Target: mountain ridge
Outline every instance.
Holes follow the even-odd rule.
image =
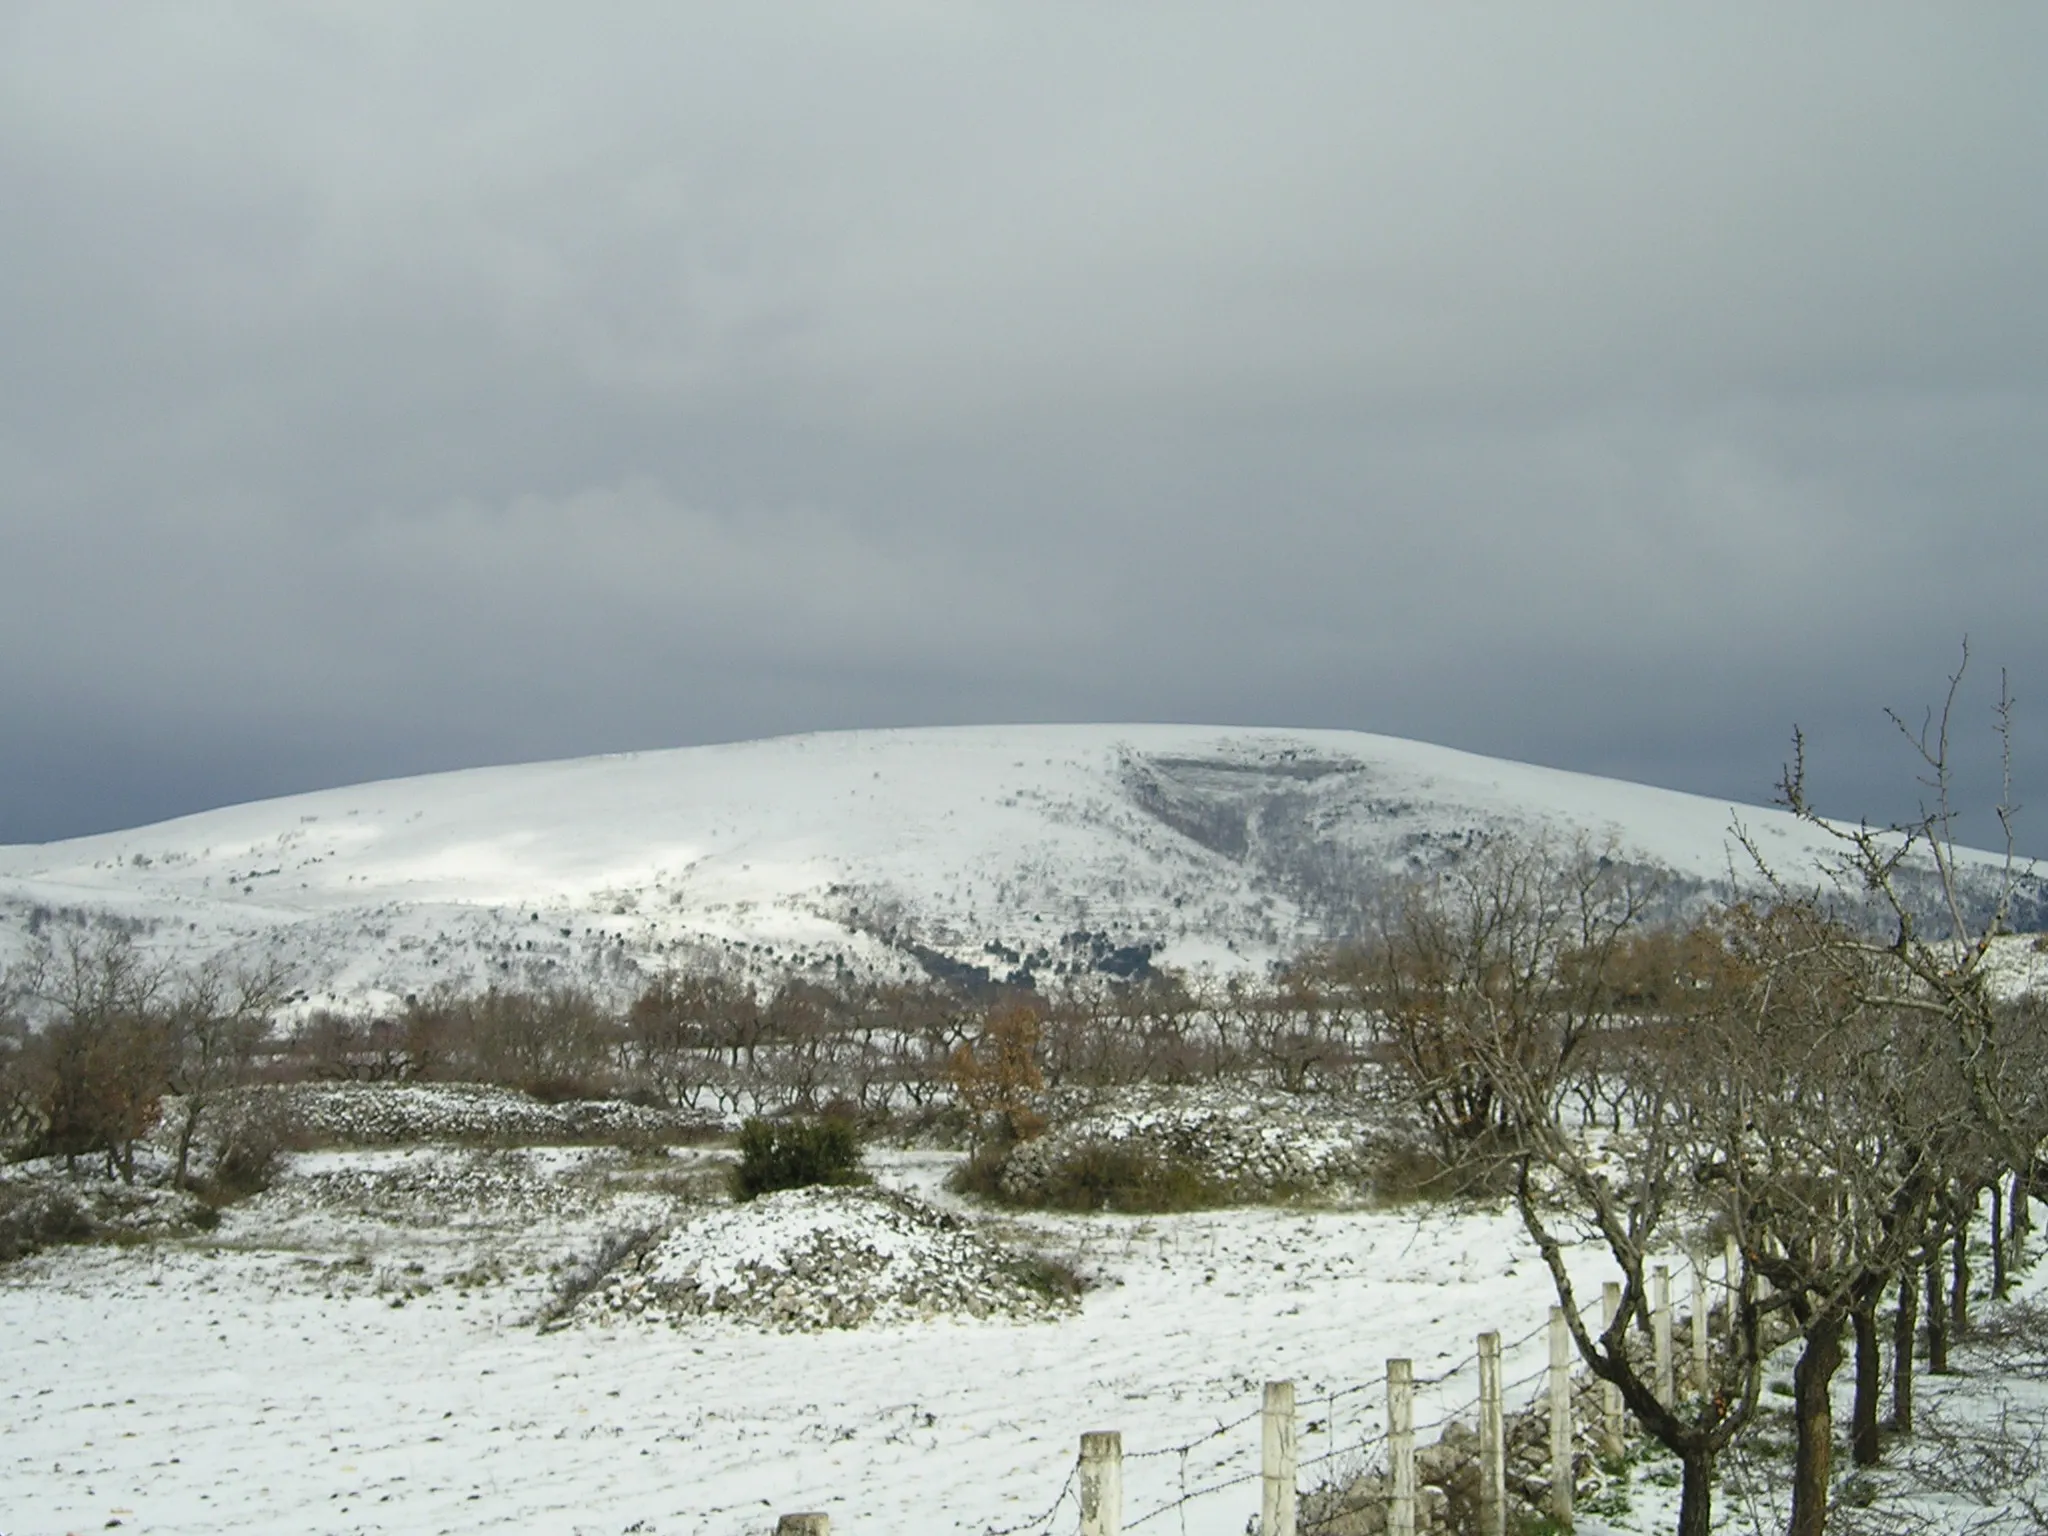
[[[1154,962],[1224,971],[1253,969],[1354,930],[1387,884],[1449,865],[1492,836],[1581,840],[1660,874],[1672,910],[1730,894],[1744,883],[1737,819],[1774,863],[1799,882],[1814,879],[1831,840],[1784,812],[1360,732],[1137,724],[913,728],[827,733],[430,774],[286,796],[62,842],[0,847],[0,961],[55,925],[119,925],[176,959],[277,957],[295,967],[309,1002],[376,1002],[436,987],[573,982],[615,992],[665,964],[713,964],[750,973],[1129,972]],[[1995,877],[1992,855],[1965,859],[1973,893]],[[2022,917],[2033,927],[2042,913],[2040,882],[2027,879]]]

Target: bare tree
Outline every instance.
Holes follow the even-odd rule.
[[[1787,1330],[1799,1339],[1792,1530],[1815,1536],[1825,1523],[1832,1424],[1828,1395],[1850,1326],[1865,1335],[1884,1287],[1911,1264],[1945,1181],[1969,1154],[1972,1116],[1946,1032],[1928,1012],[1898,1006],[1898,963],[1809,897],[1735,909],[1665,944],[1643,944],[1635,931],[1643,900],[1619,865],[1585,855],[1495,846],[1476,869],[1407,894],[1382,935],[1381,974],[1389,1028],[1418,1097],[1450,1144],[1486,1148],[1513,1167],[1518,1208],[1549,1269],[1581,1357],[1682,1465],[1680,1532],[1693,1536],[1709,1529],[1714,1463],[1755,1418],[1763,1353]],[[1733,1234],[1743,1261],[1732,1295],[1734,1334],[1709,1389],[1678,1403],[1658,1398],[1631,1335],[1648,1330],[1647,1262],[1658,1252],[1689,1246],[1702,1228]],[[1567,1253],[1587,1240],[1602,1244],[1623,1275],[1620,1315],[1597,1333],[1577,1302]],[[1576,1107],[1588,1070],[1599,1072],[1622,1109],[1614,1136],[1590,1139]],[[1858,1397],[1859,1440],[1875,1435],[1875,1378]]]
[[[1698,1071],[1691,1104],[1701,1147],[1712,1159],[1705,1191],[1740,1245],[1746,1265],[1771,1282],[1765,1313],[1783,1313],[1801,1342],[1794,1375],[1795,1458],[1790,1529],[1797,1536],[1816,1536],[1825,1526],[1832,1451],[1831,1383],[1844,1360],[1844,1330],[1854,1327],[1859,1348],[1854,1430],[1858,1460],[1876,1460],[1878,1371],[1875,1308],[1886,1287],[1913,1266],[1950,1169],[1968,1155],[1973,1119],[1944,1030],[1926,1015],[1895,1006],[1885,972],[1891,963],[1811,898],[1738,914],[1730,936],[1742,967],[1724,1005],[1688,1032],[1688,1052]]]
[[[1360,959],[1377,992],[1389,1040],[1417,1102],[1450,1154],[1518,1132],[1525,1117],[1547,1106],[1582,1047],[1613,1015],[1613,992],[1607,973],[1624,940],[1639,924],[1650,894],[1643,882],[1615,860],[1589,849],[1497,838],[1456,867],[1397,893],[1380,915],[1378,931]]]
[[[167,1013],[166,1085],[178,1098],[175,1132],[175,1180],[181,1187],[188,1183],[193,1146],[224,1095],[247,1084],[255,1056],[289,987],[288,970],[280,960],[256,967],[229,967],[216,962],[201,966],[176,986]]]
[[[1834,840],[1840,852],[1835,882],[1845,896],[1876,907],[1884,929],[1867,942],[1892,960],[1893,966],[1874,974],[1890,1004],[1941,1021],[1951,1046],[1955,1066],[1999,1170],[2031,1170],[2048,1133],[2048,1095],[2037,1069],[2048,1056],[2040,1009],[2001,1006],[1989,977],[1995,942],[2011,932],[2016,898],[2032,878],[2032,867],[2018,856],[2011,772],[2013,701],[2003,672],[1992,712],[2001,772],[2001,794],[1993,810],[2004,841],[1986,890],[1983,869],[1959,844],[1952,734],[1970,657],[1967,642],[1940,704],[1915,728],[1894,711],[1889,715],[1918,760],[1923,798],[1916,817],[1882,826],[1838,823],[1821,816],[1809,798],[1804,736],[1795,731],[1792,757],[1781,782],[1780,799],[1793,813]]]
[[[105,1153],[109,1173],[134,1181],[134,1147],[153,1125],[168,1078],[168,1031],[160,1008],[167,978],[164,966],[144,956],[124,931],[93,934],[73,931],[60,944],[40,943],[25,962],[20,985],[46,1020],[31,1038],[25,1065],[46,1151],[65,1156],[69,1167],[84,1153]]]
[[[1841,853],[1835,882],[1845,896],[1875,908],[1882,927],[1868,942],[1893,963],[1875,974],[1892,1007],[1922,1015],[1947,1046],[1954,1075],[1972,1111],[1975,1146],[1947,1171],[1945,1197],[1932,1215],[1917,1261],[1924,1273],[1931,1370],[1946,1371],[1950,1332],[1968,1323],[1968,1230],[1983,1190],[1999,1188],[2004,1171],[2015,1174],[2015,1217],[2023,1221],[2034,1169],[2048,1126],[2048,1020],[2037,1005],[2001,1003],[1990,981],[1995,943],[2010,932],[2017,901],[2034,873],[2016,854],[2016,806],[2012,794],[2013,699],[2003,672],[1991,711],[2002,786],[1994,811],[2004,846],[1989,871],[1958,845],[1954,730],[1970,660],[1967,641],[1939,705],[1912,727],[1897,711],[1889,715],[1916,758],[1922,799],[1916,816],[1884,826],[1838,824],[1820,815],[1809,797],[1804,737],[1795,731],[1793,756],[1781,783],[1781,799],[1795,814],[1833,840]],[[1911,1426],[1910,1320],[1916,1286],[1901,1285],[1896,1333],[1894,1422]],[[1995,1200],[1991,1249],[1995,1291],[2005,1280],[2005,1238]],[[1948,1248],[1947,1297],[1942,1296],[1941,1254]]]

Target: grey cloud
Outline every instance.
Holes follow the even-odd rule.
[[[1932,695],[1968,632],[1984,675],[2008,662],[2022,696],[2021,789],[2048,784],[2048,736],[2023,709],[2042,674],[2048,243],[2048,104],[2034,78],[2048,26],[2033,14],[1729,7],[1695,15],[1591,9],[875,6],[861,7],[207,7],[150,9],[112,30],[77,6],[18,6],[0,26],[0,295],[10,344],[0,356],[0,839],[53,836],[277,789],[472,762],[863,724],[1123,717],[1361,726],[1747,799],[1766,794],[1793,720],[1811,727],[1833,805],[1890,816],[1914,794],[1880,711]]]

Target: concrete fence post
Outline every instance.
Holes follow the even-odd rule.
[[[1123,1516],[1122,1457],[1120,1431],[1096,1431],[1081,1435],[1079,1476],[1080,1522],[1081,1536],[1121,1536]]]
[[[1653,1267],[1651,1279],[1653,1350],[1656,1395],[1660,1403],[1670,1407],[1676,1400],[1672,1325],[1670,1272],[1666,1264]]]
[[[1479,1536],[1505,1536],[1505,1478],[1506,1460],[1503,1374],[1500,1334],[1496,1331],[1477,1336],[1479,1391]]]
[[[1614,1382],[1602,1380],[1600,1392],[1602,1415],[1602,1449],[1607,1456],[1617,1459],[1624,1454],[1624,1405],[1620,1389]],[[1603,1331],[1612,1331],[1620,1313],[1622,1290],[1621,1283],[1609,1281],[1602,1286]],[[1624,1330],[1623,1341],[1625,1346],[1627,1336]]]
[[[1387,1513],[1387,1536],[1415,1536],[1416,1510],[1416,1486],[1414,1449],[1412,1361],[1406,1359],[1387,1360],[1387,1415],[1390,1494]]]
[[[1724,1329],[1731,1352],[1734,1348],[1738,1331],[1739,1291],[1742,1270],[1739,1246],[1732,1232],[1725,1237],[1723,1255],[1725,1302]]]
[[[1563,1307],[1559,1306],[1550,1309],[1549,1336],[1549,1391],[1551,1500],[1552,1514],[1559,1526],[1568,1530],[1573,1525],[1574,1461],[1570,1363],[1572,1342]]]
[[[1708,1396],[1711,1390],[1709,1377],[1710,1359],[1706,1262],[1704,1258],[1696,1255],[1691,1263],[1692,1295],[1691,1333],[1693,1385],[1695,1393],[1702,1397]]]
[[[776,1526],[776,1536],[829,1536],[830,1528],[829,1516],[824,1513],[811,1512],[781,1515]]]
[[[1275,1381],[1265,1385],[1262,1413],[1262,1487],[1260,1536],[1295,1536],[1297,1525],[1297,1461],[1295,1384],[1291,1381]]]

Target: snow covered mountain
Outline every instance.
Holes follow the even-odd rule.
[[[1247,969],[1352,928],[1375,888],[1454,858],[1489,833],[1582,837],[1665,874],[1674,903],[1717,894],[1746,863],[1729,832],[1737,817],[1783,871],[1811,874],[1827,840],[1783,813],[1355,732],[1095,725],[863,731],[455,772],[293,796],[62,843],[0,848],[0,963],[53,924],[122,922],[152,946],[187,960],[224,952],[286,956],[311,1000],[364,1001],[449,985],[567,981],[621,988],[662,962],[727,964],[762,975],[804,969],[888,975],[971,967],[999,976],[1082,968],[1129,973],[1149,962]],[[2028,918],[2040,914],[2040,886],[2030,885]]]

